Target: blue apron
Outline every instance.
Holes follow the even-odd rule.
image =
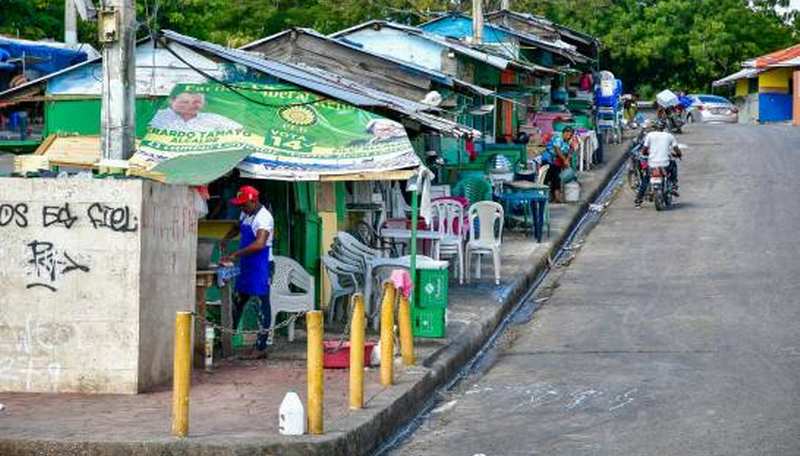
[[[236,290],[241,293],[253,296],[262,296],[269,295],[270,258],[270,250],[269,246],[265,246],[265,248],[258,252],[249,255],[245,255],[240,258],[240,274],[237,279],[236,284]],[[244,222],[240,223],[240,238],[239,249],[244,248],[255,242],[256,238],[251,225]]]

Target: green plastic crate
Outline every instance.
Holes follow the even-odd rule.
[[[435,338],[442,338],[446,337],[446,308],[423,308],[413,307],[411,312],[412,324],[412,333],[414,337]]]
[[[232,343],[233,347],[238,348],[252,345],[255,341],[255,335],[245,335],[238,331],[254,331],[259,329],[258,316],[258,311],[255,300],[251,300],[245,304],[245,305],[237,331],[237,333],[232,336]]]
[[[446,308],[448,304],[448,289],[449,271],[445,267],[444,269],[418,269],[416,278],[414,302],[415,306],[421,308]]]

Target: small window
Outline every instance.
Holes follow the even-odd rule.
[[[748,94],[757,93],[758,91],[758,78],[749,78],[748,81]]]
[[[699,96],[699,98],[702,102],[707,103],[730,103],[728,100],[722,97],[718,96],[704,95]]]

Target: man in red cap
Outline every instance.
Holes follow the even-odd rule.
[[[271,237],[274,229],[274,220],[272,215],[259,201],[259,191],[253,187],[246,185],[241,187],[235,198],[229,200],[232,204],[241,207],[240,225],[231,229],[221,241],[221,248],[238,233],[240,236],[239,249],[222,258],[222,262],[232,262],[239,258],[240,264],[240,273],[236,281],[236,293],[233,309],[233,326],[237,329],[245,304],[252,298],[259,300],[259,321],[261,330],[256,343],[256,351],[263,353],[267,346],[268,336],[266,332],[271,326],[271,315],[269,290]]]

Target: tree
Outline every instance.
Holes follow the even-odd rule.
[[[645,95],[667,87],[688,90],[705,90],[711,81],[736,70],[741,61],[793,44],[800,36],[800,18],[796,14],[780,12],[775,8],[789,4],[787,0],[512,0],[514,10],[543,15],[554,21],[598,37],[602,43],[601,65],[621,78],[629,89],[638,88]],[[170,29],[199,38],[235,47],[294,26],[311,27],[323,33],[330,33],[370,19],[387,19],[413,25],[429,19],[436,13],[451,10],[470,11],[471,0],[136,0],[141,36],[157,28]],[[60,38],[63,33],[63,0],[0,0],[0,32],[30,38]],[[96,42],[94,25],[82,22],[79,30],[82,41]],[[498,8],[501,0],[484,0],[487,10]]]

